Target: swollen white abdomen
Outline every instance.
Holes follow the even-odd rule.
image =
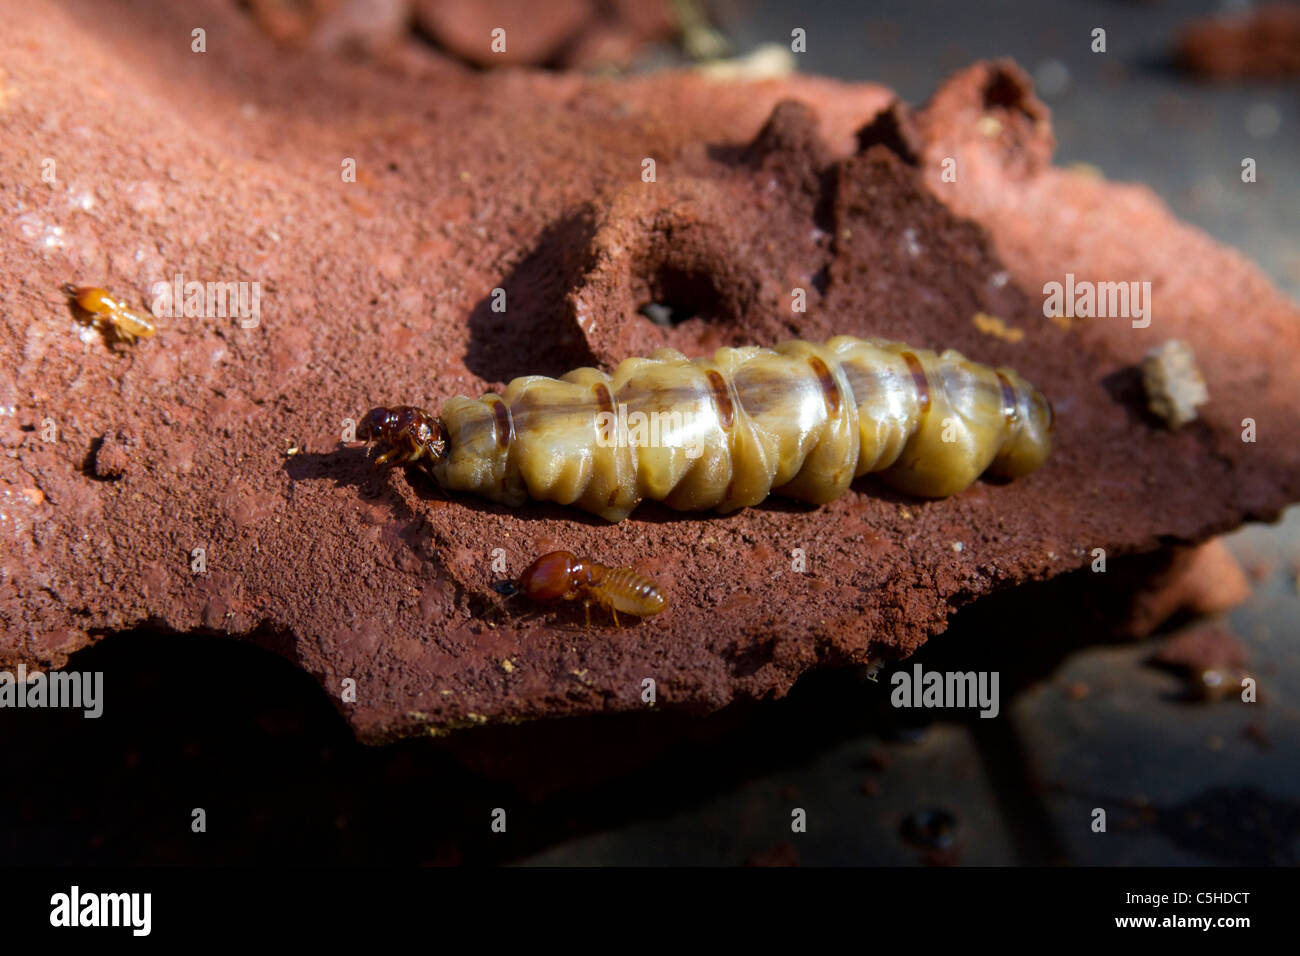
[[[577,369],[557,380],[534,375],[512,381],[502,396],[450,399],[441,414],[448,431],[448,456],[433,467],[443,487],[478,494],[514,507],[530,498],[574,505],[614,521],[622,520],[645,497],[678,509],[730,511],[759,503],[772,492],[819,504],[841,496],[855,476],[878,470],[889,484],[921,496],[944,496],[963,489],[991,466],[1010,477],[1033,471],[1047,455],[1051,411],[1045,399],[1009,369],[994,370],[969,362],[953,350],[940,355],[895,343],[840,336],[823,345],[794,340],[773,348],[721,348],[712,359],[689,360],[670,348],[622,362],[611,376],[592,368]]]

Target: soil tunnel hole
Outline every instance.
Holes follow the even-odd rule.
[[[645,279],[645,295],[649,298],[636,311],[656,325],[663,327],[673,327],[695,318],[712,321],[729,318],[729,310],[712,276],[700,270],[673,265],[662,265]]]

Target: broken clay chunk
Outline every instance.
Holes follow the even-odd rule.
[[[1142,363],[1143,383],[1150,410],[1166,422],[1172,430],[1197,419],[1197,407],[1207,402],[1209,398],[1205,380],[1197,365],[1192,347],[1182,340],[1173,339],[1147,354]]]
[[[133,443],[130,438],[120,433],[108,433],[103,436],[94,452],[92,464],[92,470],[95,477],[104,480],[114,480],[123,476],[129,468],[128,446]]]

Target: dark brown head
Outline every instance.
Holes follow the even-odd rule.
[[[576,597],[578,592],[577,585],[577,576],[583,565],[571,552],[561,550],[548,553],[539,557],[521,574],[517,584],[519,592],[532,600],[546,601]]]
[[[445,456],[447,441],[447,433],[442,421],[425,410],[412,406],[374,407],[363,418],[356,429],[359,440],[385,443],[391,448],[376,460],[377,465],[387,463],[408,463],[424,458],[429,465]]]
[[[375,407],[364,416],[357,428],[356,434],[358,439],[365,441],[387,440],[396,418],[394,411],[384,407]]]

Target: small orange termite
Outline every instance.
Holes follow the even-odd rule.
[[[136,339],[152,337],[157,332],[152,322],[142,314],[129,308],[105,290],[97,287],[77,287],[67,284],[63,289],[81,310],[91,316],[91,323],[111,340],[120,340],[133,345]]]
[[[619,627],[618,610],[640,617],[652,616],[664,610],[669,602],[654,582],[631,568],[605,566],[595,562],[579,559],[571,552],[560,550],[541,555],[522,573],[516,582],[505,582],[494,587],[498,592],[511,596],[518,593],[537,601],[570,600],[582,599],[588,627],[590,627],[590,607],[593,603],[608,609],[613,615],[615,626]]]

